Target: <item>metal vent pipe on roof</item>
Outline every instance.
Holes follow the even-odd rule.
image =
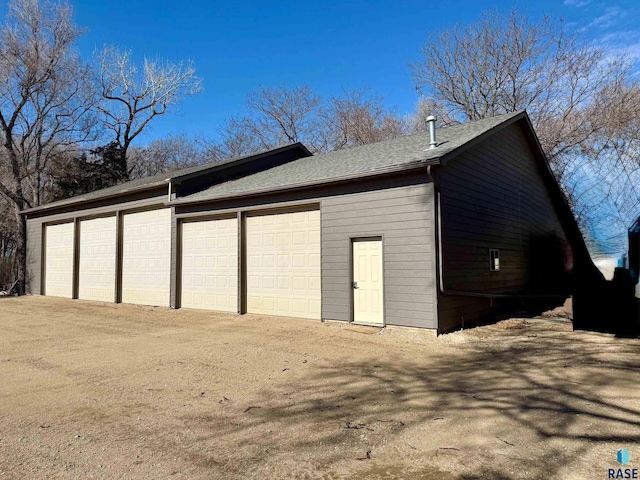
[[[435,125],[436,121],[436,117],[432,115],[431,115],[426,118],[426,121],[428,125],[430,137],[429,149],[433,149],[437,147],[436,134],[436,129]]]

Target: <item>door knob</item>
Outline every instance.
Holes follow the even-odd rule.
[[[357,289],[359,288],[357,282],[355,281],[353,282],[352,283],[352,287],[353,289]]]

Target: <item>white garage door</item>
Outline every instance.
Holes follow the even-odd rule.
[[[80,226],[79,288],[78,297],[82,299],[114,302],[115,291],[116,253],[116,216],[110,217],[82,220]]]
[[[307,211],[248,217],[246,223],[248,244],[247,261],[247,309],[249,313],[265,314],[320,319],[321,313],[320,232],[320,211]]]
[[[46,236],[45,243],[45,295],[71,298],[73,293],[73,267],[74,245],[74,222],[61,224],[46,226],[45,231]]]
[[[123,218],[123,245],[122,302],[145,305],[162,306],[169,306],[170,300],[170,267],[171,245],[171,209],[159,209],[144,212],[125,214]]]
[[[188,308],[215,310],[233,312],[237,312],[238,254],[237,218],[187,222],[182,224],[182,296],[181,307]]]

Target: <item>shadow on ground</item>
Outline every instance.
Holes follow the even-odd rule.
[[[254,440],[268,446],[264,450],[281,451],[296,448],[302,458],[319,445],[334,445],[338,453],[321,459],[327,467],[344,457],[345,449],[351,448],[353,435],[365,433],[375,460],[376,449],[389,448],[405,456],[407,466],[422,460],[445,470],[407,470],[396,474],[386,466],[380,475],[373,470],[365,478],[456,478],[465,479],[556,478],[561,470],[598,445],[636,444],[640,442],[640,404],[637,392],[640,343],[630,340],[602,341],[602,335],[555,332],[552,339],[539,337],[531,331],[520,331],[513,341],[488,346],[486,342],[461,346],[465,355],[444,352],[420,362],[415,359],[381,357],[379,362],[349,362],[314,369],[294,384],[274,385],[246,416],[246,420],[232,425],[217,423],[211,426],[210,435],[233,436],[261,425],[284,434],[272,442],[264,438]],[[477,444],[478,440],[506,449],[508,470],[502,466],[488,467],[499,457],[489,452],[485,455]],[[461,457],[472,472],[456,477],[448,475],[446,465],[453,466]],[[308,440],[293,445],[287,442],[286,431],[308,430]],[[411,445],[412,438],[427,439],[425,448],[420,451]],[[441,443],[446,429],[458,436]],[[468,422],[467,426],[451,425],[450,418]],[[282,397],[280,402],[273,402],[274,395]],[[452,454],[450,460],[437,457]],[[402,438],[402,446],[392,444]],[[513,478],[509,471],[521,472]]]

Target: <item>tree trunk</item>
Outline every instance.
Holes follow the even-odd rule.
[[[40,206],[41,204],[41,176],[41,172],[39,169],[36,173],[36,201],[35,206]]]
[[[118,176],[120,177],[118,183],[128,181],[130,177],[131,172],[129,170],[127,163],[127,153],[130,143],[127,141],[125,141],[123,147],[119,148],[118,155],[119,164],[118,167],[120,171]]]

